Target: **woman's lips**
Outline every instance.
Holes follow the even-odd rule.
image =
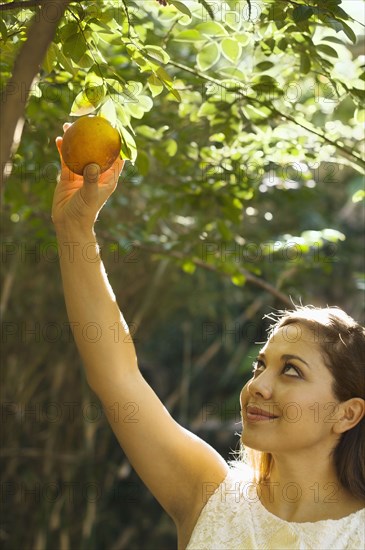
[[[260,408],[248,405],[246,408],[246,417],[249,422],[270,421],[274,420],[275,419],[279,417],[270,412]]]

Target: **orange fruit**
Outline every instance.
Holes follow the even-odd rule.
[[[110,168],[120,153],[121,143],[119,132],[105,118],[98,116],[82,116],[75,121],[66,131],[63,137],[61,151],[63,159],[66,164],[71,171],[82,176],[85,167],[89,164],[94,163],[99,164],[101,173]]]

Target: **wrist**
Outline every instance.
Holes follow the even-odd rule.
[[[101,263],[100,251],[93,228],[83,228],[72,226],[73,227],[67,226],[66,229],[63,225],[62,228],[58,227],[56,231],[59,256],[62,265],[70,264],[85,265]]]
[[[80,236],[85,235],[89,236],[91,235],[95,235],[94,224],[90,222],[85,222],[85,220],[74,220],[66,219],[68,220],[58,221],[52,220],[56,232],[57,238],[60,237],[72,235],[73,236],[78,235]]]
[[[55,223],[54,225],[57,238],[59,244],[66,242],[78,240],[80,241],[91,240],[95,240],[95,232],[93,226],[85,226],[76,222],[68,222],[64,223]]]

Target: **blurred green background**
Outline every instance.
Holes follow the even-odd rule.
[[[238,399],[267,326],[264,315],[295,303],[339,306],[364,323],[364,239],[362,94],[364,76],[360,56],[364,43],[362,26],[353,21],[363,13],[351,2],[313,2],[317,12],[296,11],[291,2],[278,2],[280,12],[273,11],[274,2],[264,2],[258,11],[255,2],[228,2],[224,15],[213,2],[177,2],[165,9],[154,2],[104,2],[71,2],[27,101],[20,141],[14,146],[2,195],[2,450],[2,506],[0,539],[4,549],[88,549],[164,549],[177,547],[174,525],[134,473],[105,420],[100,403],[87,386],[66,316],[50,209],[59,165],[54,142],[76,99],[97,76],[103,83],[97,102],[82,98],[82,108],[94,112],[110,100],[121,108],[114,111],[133,137],[124,154],[138,153],[136,164],[128,161],[119,186],[100,216],[96,229],[108,275],[135,340],[141,371],[176,420],[213,445],[228,460],[238,445],[241,426]],[[11,77],[15,58],[26,40],[33,8],[1,11],[2,84]],[[125,101],[128,84],[142,82],[132,102]],[[137,56],[128,48],[133,26],[140,49]],[[221,28],[198,27],[210,20],[209,6]],[[112,94],[110,80],[119,83],[122,91]],[[89,46],[79,41],[86,34]],[[212,43],[221,45],[218,54]]]

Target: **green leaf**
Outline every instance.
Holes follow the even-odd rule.
[[[208,21],[210,22],[205,22],[201,23],[196,26],[196,30],[202,34],[209,36],[224,36],[229,34],[222,24],[214,21]]]
[[[365,122],[365,109],[361,109],[357,108],[354,114],[354,118],[356,122],[356,123],[361,124]]]
[[[103,104],[100,109],[99,111],[99,115],[105,118],[114,126],[116,126],[117,122],[117,118],[116,107],[114,102],[112,98],[108,98]]]
[[[241,29],[243,22],[244,19],[241,14],[240,11],[235,11],[233,8],[232,10],[226,13],[224,17],[225,23],[228,26],[233,30],[237,32]]]
[[[138,97],[141,93],[143,89],[143,85],[141,82],[133,81],[128,81],[124,87],[124,88],[121,94],[125,99],[126,104],[127,103],[138,103]]]
[[[242,111],[248,120],[254,121],[254,122],[265,119],[264,120],[268,119],[270,113],[269,109],[265,107],[261,107],[260,109],[252,105],[247,104],[241,107]]]
[[[82,90],[76,97],[72,105],[71,109],[70,114],[74,116],[82,116],[88,114],[93,113],[96,109],[95,105],[90,101],[84,90]]]
[[[197,58],[197,62],[198,66],[201,71],[205,71],[209,69],[219,60],[220,56],[220,50],[218,44],[214,43],[211,43],[206,46],[198,53]]]
[[[301,51],[300,54],[300,72],[303,74],[308,74],[311,68],[311,59],[309,55],[305,51]]]
[[[317,44],[316,47],[316,49],[331,57],[333,57],[338,58],[338,54],[336,50],[330,46],[326,44]]]
[[[199,3],[203,5],[211,19],[214,20],[215,18],[214,12],[210,4],[207,0],[198,0]]]
[[[346,236],[341,232],[337,230],[329,228],[326,228],[321,232],[324,239],[331,242],[345,241],[346,240]]]
[[[164,88],[164,87],[160,80],[153,73],[148,79],[148,85],[151,92],[153,98],[161,94]]]
[[[344,44],[344,42],[340,39],[336,37],[330,36],[326,36],[321,39],[323,40],[338,44],[343,46]]]
[[[58,49],[56,45],[57,44],[51,43],[46,53],[46,55],[43,62],[43,67],[46,72],[47,73],[51,73],[51,72],[56,64],[58,57]]]
[[[171,85],[173,81],[172,77],[167,72],[166,70],[161,67],[156,71],[157,76],[167,85]]]
[[[183,271],[189,274],[194,274],[194,273],[196,270],[196,266],[192,261],[188,260],[186,260],[182,265],[182,267]]]
[[[144,47],[144,48],[148,55],[161,63],[166,64],[170,61],[170,57],[167,52],[160,47],[158,46],[148,45]]]
[[[246,46],[247,45],[251,42],[252,38],[252,36],[250,33],[246,32],[241,32],[243,33],[235,34],[235,38],[242,46]]]
[[[302,5],[297,7],[293,10],[293,18],[296,23],[298,23],[304,21],[308,19],[313,15],[314,11],[312,7]]]
[[[177,0],[170,0],[170,4],[174,5],[177,9],[177,10],[186,15],[191,19],[192,19],[192,15],[190,10],[189,9],[184,3]]]
[[[94,86],[90,84],[85,87],[84,92],[90,103],[96,108],[101,104],[105,97],[106,91],[105,86],[103,85],[98,85]]]
[[[235,64],[241,57],[242,53],[242,48],[241,44],[234,39],[230,38],[224,38],[221,43],[222,52],[225,58]]]
[[[225,78],[227,77],[232,80],[235,81],[234,85],[237,86],[236,81],[240,82],[240,83],[244,82],[246,78],[246,74],[242,71],[234,67],[228,66],[230,67],[225,67],[219,70],[218,72]]]
[[[94,63],[94,60],[88,52],[85,52],[77,62],[78,68],[88,69],[92,67]]]
[[[193,42],[205,40],[205,39],[198,30],[194,29],[188,29],[190,30],[185,30],[177,34],[173,39],[174,41],[179,42]]]
[[[7,38],[7,28],[5,23],[1,17],[0,18],[0,32],[2,40],[5,42]]]
[[[121,137],[121,154],[122,158],[130,160],[133,164],[136,160],[137,156],[137,149],[136,144],[134,138],[131,134],[125,127],[118,123],[118,127]]]
[[[217,222],[217,227],[222,239],[227,242],[231,240],[233,236],[232,233],[225,222],[224,220],[218,219]]]
[[[211,117],[216,115],[217,113],[217,109],[215,104],[209,101],[207,101],[202,103],[199,109],[198,114],[199,117]]]
[[[151,140],[155,140],[159,141],[163,139],[165,132],[170,128],[166,125],[159,128],[153,128],[149,126],[145,125],[141,125],[136,128],[136,132],[138,136],[139,135]]]
[[[139,119],[143,118],[144,114],[152,109],[153,105],[153,100],[148,96],[142,94],[135,97],[137,98],[132,102],[126,102],[125,107],[126,111],[130,113],[133,117]]]
[[[134,134],[133,127],[132,129],[129,112],[127,113],[123,105],[122,105],[118,103],[114,102],[116,108],[117,116],[117,122],[118,126],[121,125],[130,129],[133,134]]]
[[[359,98],[359,99],[364,101],[365,99],[365,90],[353,87],[351,90],[352,94]]]
[[[336,33],[344,30],[343,23],[332,18],[328,17],[327,19],[326,17],[326,23],[330,25],[330,27],[336,31]]]
[[[353,44],[356,44],[357,40],[357,38],[354,32],[348,24],[343,21],[341,21],[341,23],[343,27],[343,31],[350,40],[351,42],[352,40]]]
[[[102,77],[98,75],[95,71],[98,70],[98,66],[94,65],[89,71],[85,79],[85,84],[90,86],[91,87],[104,85],[104,81]]]
[[[255,66],[255,69],[263,72],[272,68],[274,65],[272,62],[268,61],[264,61],[259,63]]]
[[[77,22],[75,21],[69,21],[64,25],[60,27],[59,32],[60,38],[63,43],[70,37],[73,35],[75,35],[79,32],[79,28]]]
[[[173,87],[168,91],[171,92],[167,95],[167,99],[171,101],[171,100],[179,102],[183,101],[182,100],[180,93],[175,89]]]
[[[72,64],[72,62],[66,57],[61,49],[57,49],[57,53],[58,63],[67,71],[71,74],[74,75],[76,74],[77,70]]]
[[[133,118],[142,119],[145,113],[145,112],[142,106],[138,103],[127,102],[124,106],[125,109]]]
[[[176,154],[178,149],[178,145],[176,141],[174,139],[170,139],[166,141],[164,145],[167,153],[170,157],[174,157]]]
[[[246,281],[246,277],[242,274],[237,274],[231,277],[231,279],[232,283],[236,286],[237,286],[241,287],[245,285]]]
[[[65,56],[70,58],[76,63],[78,63],[87,50],[87,46],[83,37],[80,33],[69,36],[63,44],[62,49]]]
[[[333,6],[331,10],[335,16],[336,16],[342,20],[343,19],[347,20],[349,19],[349,15],[339,6],[337,2],[336,3],[334,2],[335,5]]]
[[[140,94],[138,97],[138,102],[144,110],[144,112],[149,112],[153,107],[153,101],[150,97],[150,96],[144,94]]]
[[[172,77],[168,74],[166,70],[161,67],[156,71],[156,74],[175,98],[177,101],[181,102],[181,97],[178,91],[174,89],[173,85],[173,81]]]

